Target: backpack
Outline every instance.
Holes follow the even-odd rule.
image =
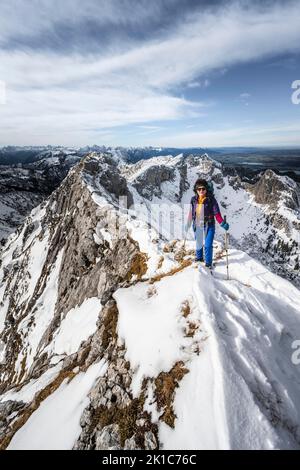
[[[207,182],[208,191],[211,196],[214,196],[214,188],[213,183],[214,182],[211,181]]]

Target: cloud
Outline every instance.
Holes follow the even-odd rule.
[[[234,146],[276,146],[291,145],[300,146],[300,137],[299,133],[300,125],[300,121],[292,123],[280,123],[275,126],[270,126],[234,127],[227,129],[211,129],[193,132],[184,132],[177,131],[175,135],[171,133],[160,139],[159,142],[151,143],[154,145],[180,147],[211,147]],[[150,145],[150,142],[145,142],[145,145]]]
[[[201,87],[201,82],[199,81],[191,81],[193,82],[189,82],[187,85],[188,88],[197,88]]]
[[[139,128],[149,130],[160,130],[164,128],[161,126],[157,126],[145,125],[142,125],[138,126]]]
[[[267,64],[266,66],[269,67],[276,67],[285,68],[291,70],[295,70],[299,67],[297,59],[294,57],[283,57],[285,58],[280,58],[280,59]]]
[[[67,50],[80,52],[93,51],[100,47],[102,51],[107,48],[112,51],[113,48],[123,49],[123,40],[125,48],[130,44],[134,44],[137,40],[149,37],[153,32],[157,38],[164,32],[171,20],[174,27],[182,18],[190,8],[195,8],[193,0],[155,0],[151,2],[147,0],[140,0],[133,5],[132,0],[73,0],[11,0],[1,0],[0,9],[0,47],[10,50],[22,49],[27,50],[53,50],[58,53],[63,53]]]
[[[210,80],[206,79],[202,80],[204,81],[193,81],[188,83],[187,86],[189,88],[201,88],[201,87],[205,88],[209,86],[210,84]]]
[[[241,93],[240,96],[241,99],[247,99],[252,95],[246,92],[245,93]]]
[[[6,83],[2,81],[0,81],[0,105],[5,105],[6,103]]]
[[[210,85],[203,77],[215,70],[224,71],[234,65],[281,54],[298,52],[300,48],[300,31],[299,26],[300,2],[276,2],[263,7],[260,3],[239,2],[218,4],[204,8],[191,7],[195,2],[173,0],[169,2],[155,1],[151,2],[141,1],[132,9],[132,1],[94,1],[80,2],[76,0],[50,0],[13,1],[3,0],[0,7],[0,43],[4,46],[0,53],[0,79],[6,83],[6,105],[0,105],[0,144],[22,142],[31,138],[33,143],[61,143],[71,145],[73,137],[80,144],[88,143],[99,135],[96,130],[110,129],[130,124],[145,124],[157,121],[177,120],[201,116],[205,102],[195,102],[176,95],[181,86],[198,82],[205,86]],[[77,47],[59,47],[62,36],[61,29],[68,22],[72,35],[66,39]],[[114,41],[113,37],[118,28],[122,28],[123,40]],[[166,11],[175,9],[174,21],[167,21]],[[45,47],[38,47],[37,42],[43,43],[45,37]],[[139,34],[144,25],[147,34]],[[101,41],[101,27],[106,38]],[[73,36],[77,28],[78,38]]]
[[[249,104],[249,99],[251,96],[251,94],[246,92],[239,94],[240,101],[246,106],[250,105]]]

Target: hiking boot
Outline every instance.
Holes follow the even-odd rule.
[[[204,262],[204,261],[203,257],[198,258],[196,255],[195,260],[195,262]]]

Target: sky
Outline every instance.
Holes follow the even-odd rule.
[[[100,145],[192,147],[247,146],[300,146],[300,81],[300,1],[211,1],[189,0],[0,0],[0,145],[62,145],[71,146]],[[298,89],[291,88],[293,83],[299,86],[299,99],[291,99]]]

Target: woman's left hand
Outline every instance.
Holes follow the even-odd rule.
[[[227,222],[223,221],[222,222],[221,224],[220,224],[223,229],[227,231],[229,230],[229,224]]]

